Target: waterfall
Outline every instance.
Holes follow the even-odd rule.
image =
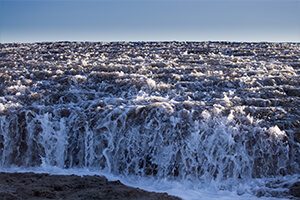
[[[1,44],[0,83],[0,168],[24,167],[56,167],[62,169],[94,169],[124,176],[153,177],[160,180],[193,181],[200,183],[218,183],[220,189],[229,189],[233,186],[253,180],[273,178],[280,178],[300,174],[300,154],[299,131],[300,126],[299,97],[300,92],[299,61],[299,44],[245,43],[192,43],[178,42],[162,43],[158,42],[132,43],[62,43],[14,44]],[[234,49],[235,54],[228,53],[228,49]]]
[[[129,106],[118,105],[113,106],[98,102],[84,110],[80,107],[67,108],[62,106],[35,109],[21,109],[0,117],[0,149],[1,167],[18,166],[30,167],[42,164],[64,168],[80,167],[105,169],[117,174],[132,174],[144,176],[155,176],[161,178],[171,177],[183,179],[216,180],[220,181],[228,179],[240,180],[244,179],[266,177],[299,173],[299,150],[294,141],[289,139],[286,132],[280,130],[277,126],[269,128],[265,127],[248,115],[240,108],[230,111],[228,115],[223,116],[215,110],[208,110],[203,107],[194,108],[193,102],[189,102],[190,108],[183,108],[180,104],[164,102],[157,102],[145,105]]]

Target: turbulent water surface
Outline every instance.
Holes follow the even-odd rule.
[[[198,189],[211,184],[219,190],[232,191],[240,195],[252,194],[262,196],[287,197],[291,181],[299,180],[300,166],[300,43],[241,43],[209,42],[197,43],[189,42],[83,43],[59,42],[57,43],[11,44],[0,44],[0,168],[5,169],[17,167],[25,168],[40,167],[56,167],[60,169],[75,168],[97,170],[125,177],[147,177],[151,179],[193,183]]]

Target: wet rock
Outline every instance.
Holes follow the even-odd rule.
[[[168,66],[164,63],[162,62],[158,62],[156,63],[152,63],[151,66],[153,67],[164,68]]]
[[[295,197],[299,197],[300,199],[300,182],[297,182],[295,183],[291,186],[289,190],[291,195]]]
[[[136,188],[128,187],[124,185],[119,181],[108,182],[106,178],[98,176],[85,176],[81,177],[72,175],[69,176],[65,175],[52,175],[44,174],[24,173],[20,174],[14,173],[0,173],[0,198],[4,200],[10,200],[33,199],[37,200],[50,199],[56,199],[79,200],[87,199],[108,200],[119,200],[123,199],[134,200],[154,200],[158,199],[165,200],[179,200],[179,198],[168,195],[165,193],[159,193],[149,192]],[[7,180],[10,180],[9,187],[7,187]]]
[[[300,142],[300,130],[299,132],[295,132],[294,138],[296,142],[297,141],[299,144]]]
[[[60,116],[63,117],[68,118],[70,115],[71,111],[68,109],[64,109],[60,110]]]
[[[300,89],[296,88],[289,87],[291,88],[284,88],[285,93],[289,96],[296,97],[300,97]]]
[[[208,48],[199,48],[197,49],[191,49],[186,52],[189,54],[208,54],[211,50]]]
[[[1,191],[0,194],[0,198],[3,200],[20,200],[23,198],[20,196],[18,196],[12,193],[6,193],[5,191]]]

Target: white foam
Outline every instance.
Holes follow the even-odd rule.
[[[5,107],[4,104],[0,103],[0,112],[1,112],[5,111]]]
[[[279,127],[276,125],[274,126],[269,128],[268,131],[268,132],[276,137],[281,138],[286,136],[286,135],[285,131],[281,131]]]

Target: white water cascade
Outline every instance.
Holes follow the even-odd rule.
[[[115,66],[104,66],[93,62],[93,57],[89,57],[91,63],[85,63],[85,68],[69,64],[66,68],[58,67],[68,61],[44,61],[48,67],[48,73],[36,68],[36,64],[28,61],[27,71],[18,71],[24,75],[18,82],[11,71],[6,71],[6,75],[11,73],[11,79],[3,77],[2,91],[3,95],[0,99],[0,168],[50,166],[63,169],[72,168],[95,169],[117,175],[128,176],[151,177],[179,181],[191,181],[201,184],[218,183],[219,189],[226,190],[256,179],[292,176],[300,173],[300,144],[296,140],[297,124],[299,117],[299,96],[292,93],[299,84],[299,70],[295,67],[285,68],[278,62],[267,63],[263,60],[251,61],[256,55],[246,55],[247,59],[240,59],[240,69],[228,64],[229,61],[233,63],[241,57],[214,53],[195,56],[196,52],[177,54],[174,49],[179,48],[188,48],[189,43],[168,44],[172,52],[168,60],[163,60],[164,52],[158,51],[156,47],[167,44],[151,43],[141,44],[141,49],[121,43],[117,45],[125,49],[122,55],[108,50],[114,46],[92,43],[95,53],[97,48],[107,48],[102,55],[102,65],[109,58],[111,62],[115,62]],[[128,55],[132,56],[126,48],[134,48],[143,53],[141,57],[131,58],[128,66]],[[70,48],[71,45],[89,45],[68,43],[60,45]],[[273,76],[274,83],[268,83],[267,76]],[[221,64],[212,63],[211,58],[218,60]],[[53,44],[43,44],[51,49]],[[195,63],[196,57],[202,62]],[[251,192],[257,194],[255,187]],[[288,88],[285,81],[290,81]],[[15,71],[20,68],[16,64]]]

